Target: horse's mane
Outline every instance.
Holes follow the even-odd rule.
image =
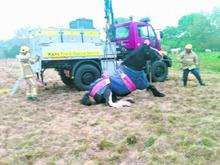
[[[134,50],[129,53],[128,54],[126,58],[125,57],[124,61],[128,60],[131,56],[135,56],[145,51],[143,50],[146,49],[146,46],[148,47],[150,46],[145,45],[143,45]]]

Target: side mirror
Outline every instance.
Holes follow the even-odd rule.
[[[160,38],[162,39],[164,36],[163,32],[161,30],[160,32]]]

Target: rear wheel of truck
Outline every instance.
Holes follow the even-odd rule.
[[[91,64],[82,64],[84,65],[80,65],[77,69],[75,73],[74,79],[74,83],[75,87],[79,90],[89,90],[90,84],[99,78],[100,78],[101,74],[100,70],[95,66]]]
[[[59,74],[63,83],[68,86],[72,88],[74,87],[74,83],[72,78],[67,76],[66,77],[65,70],[63,69],[59,71]],[[70,74],[71,76],[71,73],[69,70]]]
[[[152,81],[157,82],[164,82],[166,80],[168,73],[168,68],[166,64],[162,61],[156,61],[152,63],[151,69]]]

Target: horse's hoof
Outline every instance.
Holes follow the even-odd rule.
[[[134,99],[130,97],[125,100],[131,103],[135,103]]]
[[[165,97],[165,94],[161,93],[154,95],[156,97]]]

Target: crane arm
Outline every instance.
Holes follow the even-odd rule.
[[[105,6],[105,19],[106,19],[108,24],[113,25],[114,23],[114,15],[112,5],[112,0],[104,0]]]
[[[115,37],[115,28],[114,24],[115,24],[114,18],[114,14],[112,4],[112,0],[104,0],[105,7],[105,11],[106,27],[106,36],[108,40],[113,41],[114,41]]]

